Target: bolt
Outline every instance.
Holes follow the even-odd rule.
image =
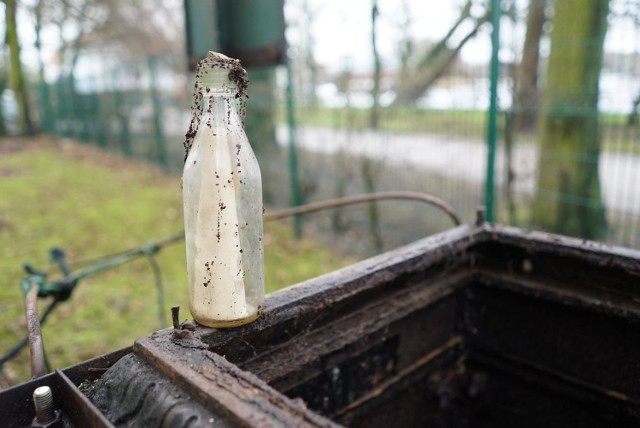
[[[180,329],[179,317],[179,313],[180,307],[178,306],[174,306],[171,308],[172,316],[173,328],[177,330]]]
[[[52,393],[50,387],[46,386],[42,386],[35,389],[33,393],[33,399],[36,415],[36,421],[39,423],[44,424],[56,419]]]
[[[486,208],[483,206],[479,206],[476,211],[476,226],[478,226],[478,227],[483,225],[485,221],[485,216]]]

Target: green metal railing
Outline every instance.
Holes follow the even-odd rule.
[[[640,248],[640,194],[633,190],[639,181],[640,130],[632,110],[638,106],[628,101],[629,114],[606,107],[609,100],[621,94],[639,92],[637,74],[640,55],[637,47],[624,54],[605,52],[598,100],[609,110],[591,108],[575,97],[573,104],[554,104],[556,119],[571,118],[596,122],[600,141],[596,149],[566,151],[541,137],[545,121],[544,69],[539,77],[539,97],[532,97],[530,106],[513,106],[518,91],[516,70],[524,52],[521,31],[516,31],[529,7],[517,5],[503,11],[504,2],[492,0],[486,18],[475,18],[480,30],[470,35],[472,40],[492,46],[491,54],[481,66],[463,61],[466,45],[435,80],[417,104],[380,106],[376,131],[370,130],[371,112],[357,103],[363,93],[342,84],[357,81],[346,64],[342,77],[334,79],[343,107],[325,107],[304,79],[314,73],[307,58],[292,57],[286,71],[286,85],[275,89],[281,101],[279,145],[272,145],[271,127],[249,125],[251,143],[259,146],[258,155],[264,177],[266,202],[278,208],[369,191],[400,190],[429,192],[451,202],[467,222],[473,220],[477,205],[485,205],[489,221],[577,234],[583,216],[601,206],[606,222],[605,234],[584,235],[613,243]],[[102,148],[160,164],[169,171],[181,171],[183,155],[181,142],[188,123],[191,90],[180,75],[187,71],[175,69],[176,58],[166,54],[124,63],[82,82],[66,78],[39,88],[41,127],[48,132],[93,143]],[[382,230],[393,230],[387,248],[409,240],[417,230],[436,231],[442,226],[426,217],[416,217],[416,210],[379,203],[376,218],[364,210],[339,210],[329,216],[314,218],[313,222],[333,235],[345,235],[345,229],[361,230],[352,237],[355,245],[368,240],[371,221],[386,223]],[[254,69],[249,103],[260,106],[247,120],[270,120],[264,106],[275,105],[269,82],[274,80],[272,70]],[[598,171],[598,180],[571,172],[550,188],[539,165],[568,158],[573,166]],[[632,38],[640,32],[624,35],[625,15],[616,14],[621,5],[612,0],[607,37]],[[589,179],[599,186],[600,197],[578,191],[572,182]],[[541,221],[537,213],[559,209],[567,211],[558,215],[559,228]],[[612,70],[629,81],[628,87],[609,88]],[[415,16],[416,25],[428,26],[428,17]],[[293,222],[297,236],[303,231],[300,217]],[[564,44],[578,47],[586,41],[567,39]],[[362,16],[370,16],[370,8],[362,8]],[[529,116],[529,128],[519,126]],[[167,76],[173,76],[174,81],[167,84]],[[384,19],[384,8],[377,19]]]

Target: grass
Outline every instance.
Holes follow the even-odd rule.
[[[0,355],[4,355],[26,332],[19,281],[25,274],[21,266],[25,261],[42,270],[54,270],[48,259],[48,250],[55,245],[64,248],[72,269],[81,266],[81,261],[139,247],[151,241],[165,238],[182,229],[181,200],[179,177],[164,174],[152,166],[136,163],[81,145],[42,138],[37,141],[0,140],[0,280]],[[61,304],[43,328],[46,350],[52,367],[62,367],[132,344],[136,338],[166,326],[160,325],[154,279],[148,259],[141,259],[81,281],[70,300]],[[271,222],[265,225],[266,287],[269,292],[341,267],[349,262],[311,241],[294,239],[289,229],[282,224]],[[162,271],[165,293],[166,316],[170,320],[169,307],[176,304],[183,308],[182,319],[188,316],[183,241],[162,250],[157,257]],[[4,378],[10,384],[27,380],[29,376],[29,355],[26,349],[17,359],[5,366]]]
[[[400,133],[425,133],[445,136],[449,138],[464,138],[485,140],[487,112],[478,110],[448,110],[426,109],[404,106],[382,108],[379,129],[389,132]],[[370,109],[342,108],[308,107],[297,110],[297,119],[300,125],[304,125],[360,130],[369,129],[370,119]],[[637,142],[638,128],[628,126],[628,116],[623,114],[602,113],[599,117],[603,139],[602,150],[606,152],[632,153],[636,154],[640,153],[640,146]],[[517,143],[535,143],[537,135],[535,131],[531,132],[519,132],[514,136]],[[504,138],[500,135],[504,130],[505,116],[502,112],[499,116],[499,139]],[[285,123],[283,114],[280,122]]]
[[[486,112],[466,110],[450,110],[422,109],[414,107],[389,107],[381,109],[381,120],[378,126],[381,130],[400,133],[430,133],[461,137],[474,137],[485,134]],[[347,128],[355,130],[363,130],[368,128],[370,123],[370,110],[354,108],[318,108],[302,108],[297,111],[297,119],[301,125],[308,125],[339,128]]]

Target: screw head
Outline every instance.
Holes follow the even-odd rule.
[[[45,385],[35,389],[33,393],[33,399],[36,416],[36,420],[40,423],[45,423],[55,419],[56,415],[55,415],[52,391],[50,387]]]

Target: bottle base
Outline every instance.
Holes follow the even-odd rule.
[[[198,319],[194,317],[194,320],[200,325],[211,328],[229,328],[238,327],[252,322],[258,319],[263,311],[259,310],[254,314],[244,318],[233,320],[218,320]]]

